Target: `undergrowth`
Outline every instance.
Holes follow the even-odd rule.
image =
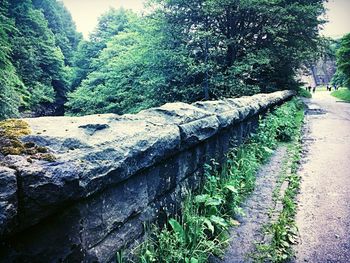
[[[350,89],[346,88],[342,88],[344,89],[340,89],[336,91],[333,91],[331,94],[331,95],[337,98],[347,102],[350,102]]]
[[[205,180],[199,192],[188,194],[182,205],[181,214],[169,219],[164,226],[152,226],[146,241],[136,249],[137,258],[136,262],[147,263],[155,262],[164,263],[172,262],[187,263],[194,263],[207,262],[209,256],[214,255],[218,256],[222,255],[229,241],[228,232],[229,227],[240,225],[235,219],[236,216],[243,213],[240,206],[242,202],[254,189],[256,173],[259,167],[269,158],[279,141],[287,142],[293,140],[299,125],[296,119],[301,104],[294,98],[260,120],[258,129],[243,145],[231,150],[225,163],[221,167],[214,161],[205,167]],[[118,263],[126,262],[119,251],[116,259]]]
[[[288,145],[288,155],[283,164],[278,185],[275,190],[275,194],[274,199],[275,203],[280,202],[282,203],[282,211],[277,211],[279,214],[277,219],[273,220],[264,226],[265,232],[265,236],[269,236],[268,240],[257,245],[257,252],[252,256],[255,262],[289,262],[294,256],[293,245],[297,244],[298,234],[298,230],[295,222],[296,206],[296,196],[298,193],[300,185],[300,178],[297,173],[298,165],[300,160],[301,148],[300,137],[301,139],[301,128],[304,116],[303,110],[299,110],[297,113],[295,118],[297,126],[293,139]],[[284,181],[288,184],[281,196],[281,187]],[[271,214],[276,213],[276,211],[271,211]]]
[[[303,88],[299,88],[297,91],[298,96],[307,98],[311,98],[312,96],[312,94],[307,90]]]

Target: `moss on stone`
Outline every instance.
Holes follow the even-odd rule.
[[[43,154],[40,155],[42,161],[43,160],[50,162],[55,162],[56,160],[56,158],[53,154],[47,153]]]
[[[11,120],[1,121],[0,124],[0,152],[4,155],[17,155],[24,154],[26,151],[24,144],[18,139],[22,136],[31,134],[30,133],[29,125],[23,120],[9,119]]]
[[[39,146],[36,146],[35,149],[36,149],[38,153],[47,153],[48,152],[47,148]]]
[[[2,121],[0,123],[0,135],[5,136],[9,138],[17,138],[21,136],[28,135],[30,134],[29,124],[22,120],[12,119],[4,121]]]
[[[55,156],[49,153],[47,148],[39,146],[32,142],[23,143],[20,139],[22,136],[29,135],[31,132],[28,123],[22,120],[10,119],[11,120],[0,121],[0,153],[4,155],[28,155],[30,160],[34,159],[47,161],[52,162],[56,160]]]

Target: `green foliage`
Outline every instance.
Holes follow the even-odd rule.
[[[195,193],[188,193],[183,204],[181,214],[175,218],[170,218],[165,226],[161,228],[154,226],[148,239],[139,249],[139,262],[145,263],[154,262],[207,262],[209,255],[221,255],[228,242],[227,231],[229,227],[240,225],[234,218],[243,212],[240,206],[244,200],[254,189],[256,173],[261,164],[267,160],[277,145],[279,138],[286,139],[281,137],[282,129],[287,129],[287,134],[295,139],[298,135],[301,121],[298,111],[301,107],[298,101],[294,100],[285,104],[261,120],[257,132],[244,144],[234,149],[229,153],[227,162],[221,167],[213,161],[211,165],[205,165],[205,179],[200,191]],[[289,129],[295,129],[291,133]]]
[[[333,96],[344,101],[350,102],[350,90],[348,89],[339,89],[341,90],[334,91],[330,94]]]
[[[11,40],[13,46],[12,59],[19,75],[20,75],[29,95],[24,98],[24,106],[33,109],[39,104],[47,102],[53,102],[56,96],[63,97],[66,84],[64,78],[64,60],[62,52],[55,44],[55,38],[52,32],[48,27],[47,21],[41,11],[34,9],[30,1],[11,1],[9,10],[12,17],[14,16],[15,26],[19,30],[12,35]]]
[[[336,85],[338,87],[345,87],[346,85],[346,75],[340,70],[338,68],[332,78],[331,83],[332,85]]]
[[[188,2],[184,0],[169,1],[160,0],[155,1],[161,5],[159,12],[163,15],[166,26],[171,32],[173,39],[178,43],[185,45],[189,55],[194,57],[198,75],[194,79],[194,84],[203,86],[208,88],[213,97],[222,96],[243,95],[257,90],[268,91],[295,87],[294,75],[302,62],[307,60],[314,52],[318,44],[318,25],[323,22],[317,19],[323,11],[322,1],[282,1],[246,0],[204,1],[200,0]],[[229,82],[234,79],[233,83]]]
[[[45,17],[48,22],[48,26],[55,36],[55,40],[56,44],[61,50],[64,56],[65,65],[72,66],[73,64],[73,57],[82,38],[82,35],[76,31],[76,27],[72,19],[71,15],[62,2],[55,0],[32,0],[33,6],[37,9],[41,10]]]
[[[94,59],[92,66],[99,69],[90,73],[77,90],[70,94],[68,103],[66,105],[69,111],[74,114],[99,113],[112,112],[120,114],[127,113],[134,113],[146,108],[174,101],[177,99],[184,101],[190,101],[197,96],[195,91],[191,91],[186,80],[187,77],[193,69],[184,65],[190,64],[189,60],[181,50],[175,50],[163,40],[166,36],[159,29],[158,21],[139,19],[134,18],[127,32],[122,32],[113,37],[107,44],[107,47],[100,52],[98,58]],[[173,88],[177,84],[182,86],[180,90]],[[153,48],[157,45],[157,49]]]
[[[324,10],[322,4],[324,0],[277,1],[255,0],[226,0],[222,1],[204,0],[187,1],[183,0],[150,0],[150,10],[146,16],[139,16],[130,11],[122,9],[111,9],[100,18],[97,26],[88,40],[81,40],[81,35],[76,32],[75,26],[69,13],[60,1],[52,0],[2,0],[1,58],[7,57],[1,72],[2,91],[1,104],[2,118],[18,115],[18,109],[35,111],[37,109],[54,108],[56,114],[61,114],[69,91],[68,112],[76,115],[112,112],[120,114],[137,112],[142,109],[176,101],[191,102],[204,99],[212,99],[254,94],[261,91],[268,92],[283,89],[296,88],[297,84],[294,77],[301,64],[313,57],[319,43],[318,28],[323,22],[318,19]]]
[[[120,251],[116,253],[116,263],[122,263],[126,262],[124,258],[123,252],[121,251]]]
[[[292,142],[288,146],[288,157],[284,162],[279,182],[279,186],[275,189],[275,193],[279,193],[275,197],[275,202],[281,200],[283,208],[276,220],[265,226],[265,234],[271,236],[271,240],[257,245],[257,252],[253,256],[255,262],[290,262],[294,255],[292,245],[297,244],[298,230],[295,222],[296,206],[296,196],[298,193],[300,185],[300,178],[297,173],[298,164],[300,160],[301,148],[300,140],[301,132],[301,127],[303,119],[303,110],[297,111],[295,119],[298,125]],[[284,192],[284,196],[278,196],[280,195],[282,183],[286,181],[288,182],[288,186]]]
[[[341,39],[339,50],[338,48],[336,56],[337,60],[337,66],[339,71],[341,72],[336,77],[338,81],[339,78],[343,78],[342,84],[343,84],[350,89],[350,33],[346,35]]]
[[[0,5],[0,121],[7,118],[14,117],[18,115],[18,108],[21,102],[21,93],[23,90],[23,84],[19,78],[17,74],[16,70],[11,60],[12,44],[11,46],[9,35],[11,31],[15,30],[13,22],[8,15],[8,6],[7,2],[1,2]]]
[[[300,97],[311,98],[312,96],[312,94],[307,90],[303,88],[299,88],[297,91],[298,96]]]
[[[136,112],[145,108],[175,101],[191,102],[203,99],[211,99],[255,94],[260,91],[267,92],[283,89],[297,88],[298,84],[293,77],[304,62],[313,58],[319,43],[318,26],[324,22],[318,19],[323,12],[323,0],[294,1],[238,0],[227,0],[223,1],[201,0],[190,1],[180,0],[152,0],[149,15],[140,18],[123,10],[113,10],[102,17],[97,28],[88,41],[81,44],[76,59],[77,70],[74,86],[79,86],[70,96],[67,107],[70,114],[80,114],[113,112],[119,114]]]
[[[115,9],[111,8],[109,11],[104,14],[99,18],[97,28],[91,33],[89,41],[81,41],[77,47],[77,51],[74,56],[73,61],[73,65],[75,66],[75,70],[71,89],[73,90],[78,87],[81,83],[90,73],[95,71],[99,71],[99,67],[96,65],[94,65],[94,60],[97,59],[102,50],[107,47],[107,42],[117,35],[122,32],[128,31],[132,20],[136,19],[136,15],[131,11],[123,9]],[[104,60],[103,63],[109,62],[108,60]]]
[[[72,56],[81,37],[76,32],[70,15],[61,2],[54,0],[2,0],[0,6],[0,40],[1,44],[0,53],[1,64],[0,75],[0,119],[19,116],[19,111],[29,110],[34,112],[38,110],[43,111],[47,108],[52,108],[51,115],[54,111],[62,113],[62,108],[71,78],[71,69],[67,66],[72,65]]]

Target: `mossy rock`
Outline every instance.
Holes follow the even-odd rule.
[[[22,136],[29,135],[31,132],[28,123],[22,120],[10,119],[11,120],[0,121],[0,153],[4,155],[28,155],[30,159],[37,159],[52,162],[56,160],[55,156],[49,153],[47,148],[39,146],[32,142],[23,143],[20,139]]]
[[[20,155],[25,153],[26,149],[23,143],[18,139],[22,136],[31,134],[30,133],[29,125],[23,120],[9,119],[11,120],[1,121],[0,124],[0,152],[4,155]]]
[[[8,138],[17,139],[22,136],[31,134],[28,123],[22,120],[12,119],[9,120],[1,121],[0,124],[0,136],[4,136]]]

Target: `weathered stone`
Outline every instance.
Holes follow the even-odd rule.
[[[143,224],[153,222],[164,223],[166,219],[180,209],[181,201],[190,189],[196,189],[203,179],[204,165],[212,160],[222,163],[231,147],[241,144],[257,126],[259,115],[293,96],[293,92],[284,91],[270,94],[258,94],[251,97],[213,101],[198,102],[191,105],[183,103],[170,103],[160,107],[143,111],[138,114],[121,116],[113,114],[94,115],[82,117],[50,117],[26,119],[32,131],[31,135],[20,138],[25,144],[46,147],[48,154],[55,156],[50,160],[37,159],[27,156],[1,155],[0,182],[0,262],[107,262],[113,259],[114,254],[121,249],[128,250],[130,246],[143,237]]]
[[[165,124],[174,124],[179,126],[181,134],[181,144],[183,148],[190,147],[200,142],[205,140],[218,132],[220,125],[220,123],[216,115],[210,112],[206,111],[194,106],[183,103],[168,103],[158,108],[154,108],[140,112],[138,115],[143,117],[153,122]]]
[[[239,121],[239,113],[237,109],[225,101],[220,100],[218,101],[210,101],[198,102],[191,104],[194,106],[202,109],[216,114],[218,119],[219,119],[221,128],[225,128]]]
[[[92,248],[87,252],[95,258],[95,262],[115,262],[114,257],[117,252],[123,249],[123,247],[129,244],[138,239],[140,239],[143,234],[143,226],[142,221],[138,218],[134,218],[127,222],[119,229],[110,233],[98,246]]]
[[[0,236],[4,235],[11,231],[15,227],[16,223],[15,218],[16,220],[18,203],[17,196],[17,182],[16,177],[15,170],[5,167],[0,166]]]
[[[8,163],[12,163],[19,175],[22,194],[24,201],[23,209],[20,214],[21,222],[25,227],[36,223],[53,212],[66,202],[88,196],[103,189],[126,179],[137,172],[151,166],[157,162],[176,152],[180,146],[180,131],[176,125],[154,124],[131,115],[122,116],[107,114],[82,117],[47,117],[27,120],[32,129],[33,135],[23,137],[23,142],[33,142],[40,146],[47,147],[57,160],[53,162],[34,160],[30,163],[25,159],[20,162],[12,162],[8,156]],[[45,131],[45,135],[38,135],[37,133]]]
[[[232,107],[236,107],[238,109],[239,115],[239,116],[241,120],[249,117],[255,114],[257,114],[260,108],[256,100],[254,100],[250,97],[239,97],[241,98],[231,99],[226,99],[226,102],[230,104]]]
[[[134,217],[142,212],[147,207],[149,199],[148,194],[147,177],[142,176],[133,177],[119,185],[106,191],[87,202],[82,203],[79,207],[83,221],[81,228],[81,237],[85,247],[89,249],[95,246],[104,240],[112,232],[124,225],[129,218]]]

